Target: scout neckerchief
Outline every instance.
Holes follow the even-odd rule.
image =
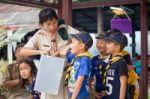
[[[101,54],[98,58],[102,61],[107,58],[108,55],[102,56]],[[99,69],[100,73],[99,71],[101,78],[102,76],[102,72],[103,74],[102,69],[102,64],[99,65]]]
[[[92,57],[92,56],[89,52],[85,52],[81,54],[76,56],[75,57],[70,64],[65,67],[64,71],[66,72],[65,81],[65,86],[68,85],[68,81],[70,77],[70,73],[73,68],[72,68],[74,64],[74,63],[76,60],[77,59],[80,57],[87,57],[91,59]]]
[[[33,97],[33,99],[40,99],[40,95],[39,97],[40,93],[36,91],[34,91],[35,82],[35,78],[32,79],[32,84],[28,84],[26,87],[29,92],[30,92]]]
[[[102,77],[103,84],[105,84],[106,80],[107,71],[109,70],[111,64],[115,62],[121,58],[123,57],[123,53],[122,52],[118,54],[110,59],[105,69],[105,71]]]
[[[129,54],[128,51],[124,50],[121,52],[123,57],[124,56],[125,56]]]

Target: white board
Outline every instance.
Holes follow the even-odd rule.
[[[39,67],[36,79],[34,90],[41,92],[47,93],[53,95],[58,95],[59,91],[60,82],[62,77],[64,66],[65,59],[61,58],[55,57],[50,56],[42,55],[40,61]]]

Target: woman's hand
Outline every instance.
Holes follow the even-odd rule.
[[[40,55],[48,55],[48,51],[39,51]]]
[[[51,55],[51,56],[60,57],[60,52],[58,51],[52,54]]]

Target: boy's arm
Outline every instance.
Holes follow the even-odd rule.
[[[84,76],[79,76],[77,80],[75,85],[73,94],[71,98],[72,99],[76,99],[77,97],[83,82],[84,78]]]
[[[88,83],[90,93],[95,96],[94,90],[92,86],[92,82],[94,81],[94,72],[95,74],[94,69],[94,57],[91,62],[92,66],[90,73],[91,71],[90,76]]]
[[[118,66],[117,69],[118,67],[118,72],[120,83],[120,94],[119,99],[125,99],[126,93],[127,88],[126,90],[127,86],[127,80],[128,72],[128,68],[125,60],[123,58],[119,60],[117,66]]]
[[[48,51],[42,51],[29,48],[24,47],[20,50],[20,54],[23,56],[28,57],[26,56],[39,55],[44,55],[48,54]]]
[[[92,83],[94,79],[95,78],[90,78],[89,80],[88,87],[89,85],[89,90],[92,95],[96,95],[94,93],[94,89],[92,87]]]
[[[88,84],[90,93],[98,99],[101,98],[100,93],[95,92],[94,88],[91,86],[93,86],[92,83],[94,80],[94,78],[90,78],[89,81],[89,83]],[[94,84],[94,86],[95,86],[95,85]]]
[[[120,94],[119,99],[125,99],[126,92],[127,84],[127,76],[123,75],[121,76],[120,77]]]

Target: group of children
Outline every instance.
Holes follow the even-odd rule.
[[[67,68],[66,73],[66,77],[67,83],[69,90],[70,99],[91,99],[90,94],[94,96],[97,99],[138,99],[139,91],[139,89],[132,90],[134,85],[134,89],[138,83],[138,77],[133,68],[132,65],[130,56],[128,52],[123,50],[128,44],[128,42],[127,37],[118,30],[116,29],[112,29],[104,33],[99,34],[96,38],[97,40],[97,45],[96,43],[97,48],[100,53],[101,54],[93,57],[93,59],[88,51],[88,50],[92,45],[93,41],[89,34],[85,33],[83,33],[72,35],[72,43],[71,43],[69,52],[65,54],[67,58],[70,63],[71,64],[65,68]]]
[[[56,14],[53,10],[49,9],[43,9],[40,14],[40,24],[44,27],[34,35],[24,47],[16,51],[16,52],[24,54],[27,58],[22,57],[15,65],[13,69],[8,69],[4,82],[3,87],[14,87],[25,88],[24,92],[20,91],[20,94],[24,94],[25,99],[29,99],[33,98],[36,99],[40,99],[40,93],[34,90],[34,86],[36,79],[37,69],[32,59],[26,56],[37,55],[41,55],[45,54],[59,57],[61,56],[65,56],[67,64],[64,69],[65,75],[65,82],[64,86],[68,89],[68,99],[91,99],[91,95],[92,96],[97,99],[138,99],[139,92],[136,88],[138,77],[134,71],[131,61],[130,56],[127,51],[122,50],[128,45],[127,37],[118,30],[116,29],[111,29],[106,32],[100,34],[96,37],[97,41],[96,45],[100,55],[92,57],[88,50],[93,44],[93,40],[90,34],[86,33],[68,34],[67,38],[69,38],[71,42],[66,48],[68,41],[61,38],[59,34],[57,36],[57,30],[58,22],[57,24],[58,19]],[[65,98],[60,98],[50,95],[47,99],[63,99]],[[6,99],[17,99],[11,96]],[[18,73],[13,76],[11,71]],[[16,56],[21,57],[18,53]],[[66,50],[62,50],[65,46]],[[51,52],[47,52],[50,48]],[[62,94],[64,92],[58,92]],[[60,97],[64,97],[61,94]],[[51,27],[51,29],[48,28]],[[19,98],[20,99],[24,98]]]

